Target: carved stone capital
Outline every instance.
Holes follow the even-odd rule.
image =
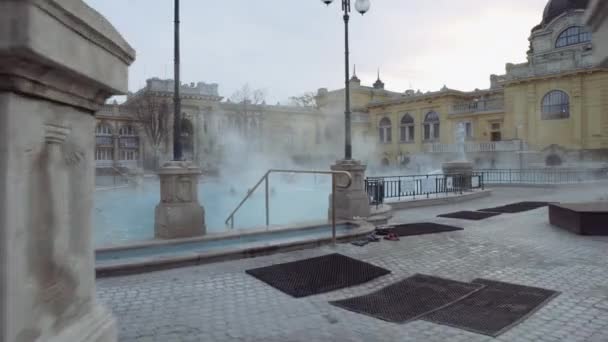
[[[97,111],[107,98],[114,94],[126,93],[127,75],[127,67],[133,62],[135,52],[101,15],[81,1],[67,0],[28,0],[14,1],[2,0],[0,4],[0,23],[8,29],[0,30],[0,91],[13,92],[41,98],[85,109],[90,112]]]

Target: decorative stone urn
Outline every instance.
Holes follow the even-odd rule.
[[[81,0],[0,0],[0,126],[0,342],[114,342],[118,338],[113,316],[96,300],[92,217],[94,197],[95,114],[111,95],[127,93],[127,68],[134,60],[135,52],[108,21]]]
[[[447,162],[442,164],[443,175],[447,175],[458,176],[454,182],[453,187],[456,189],[470,189],[472,185],[473,163],[466,161],[454,161],[452,162]]]
[[[155,237],[159,239],[170,239],[194,237],[204,235],[206,231],[203,207],[199,204],[198,197],[198,180],[202,172],[198,167],[187,161],[172,161],[164,164],[158,172],[161,184],[161,202],[156,206],[155,213]]]
[[[352,182],[349,188],[344,188],[336,187],[336,218],[340,220],[352,220],[356,218],[368,218],[371,214],[369,202],[369,197],[365,190],[365,176],[366,166],[359,161],[353,160],[340,160],[330,167],[332,171],[346,171],[350,173],[352,177]],[[336,175],[336,184],[347,184],[349,179],[344,175]],[[329,209],[328,213],[330,221],[332,217],[332,196],[330,193],[329,200]]]

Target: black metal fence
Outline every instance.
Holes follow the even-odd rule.
[[[475,172],[482,175],[484,180],[485,184],[536,184],[540,185],[547,184],[570,184],[603,179],[608,179],[608,168],[583,169],[549,168],[543,169],[484,169],[476,170]]]
[[[460,193],[469,192],[478,189],[484,189],[485,184],[484,179],[482,174],[475,173],[472,175],[447,175],[443,174],[425,175],[400,176],[382,177],[370,177],[365,180],[365,187],[371,204],[376,205],[384,203],[385,199],[406,199],[429,198],[433,196],[447,195],[451,193]]]

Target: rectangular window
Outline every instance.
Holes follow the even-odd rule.
[[[435,139],[439,139],[440,137],[440,125],[439,123],[435,123],[434,125],[433,123],[433,138]]]
[[[427,140],[431,140],[431,125],[427,124],[425,124],[424,127],[424,139]]]
[[[473,136],[472,127],[472,123],[470,122],[466,122],[465,125],[466,138],[472,138]]]
[[[407,127],[405,126],[401,126],[400,129],[400,141],[402,142],[406,142],[408,141],[407,136]]]
[[[380,143],[384,143],[385,142],[384,129],[385,128],[379,128],[379,141]]]
[[[502,129],[501,128],[501,127],[500,123],[492,123],[491,125],[491,129],[495,131],[498,130]]]
[[[412,126],[409,126],[408,129],[409,133],[408,134],[408,141],[412,142],[413,141],[415,140],[415,128],[412,124]]]
[[[392,135],[391,129],[392,128],[389,127],[385,128],[386,132],[385,130],[385,135],[387,138],[386,143],[390,143],[392,141],[392,137],[391,133]]]

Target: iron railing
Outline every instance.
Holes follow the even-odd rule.
[[[474,171],[482,175],[486,184],[570,184],[603,179],[608,179],[608,168],[579,169],[561,168],[546,168],[542,169],[482,169]]]
[[[451,193],[458,193],[460,194],[478,189],[484,189],[485,185],[483,174],[475,173],[471,175],[452,174],[448,175],[444,174],[401,176],[381,177],[370,177],[365,180],[366,191],[370,199],[370,204],[377,205],[384,203],[384,199],[395,199],[399,200],[404,199],[429,198],[433,195],[447,195]]]
[[[274,170],[272,169],[267,171],[264,175],[247,194],[245,197],[231,213],[225,221],[225,224],[234,230],[234,221],[235,215],[243,205],[253,194],[262,183],[265,183],[265,206],[266,226],[270,227],[269,185],[269,178],[270,174],[275,173],[300,174],[310,174],[331,175],[332,179],[332,190],[331,195],[332,201],[331,205],[332,219],[332,243],[336,244],[336,212],[335,208],[336,200],[335,192],[336,188],[349,188],[352,183],[352,177],[350,173],[346,171],[325,171],[303,170]],[[336,181],[336,175],[341,175],[345,176],[347,180],[346,184],[338,184]]]

